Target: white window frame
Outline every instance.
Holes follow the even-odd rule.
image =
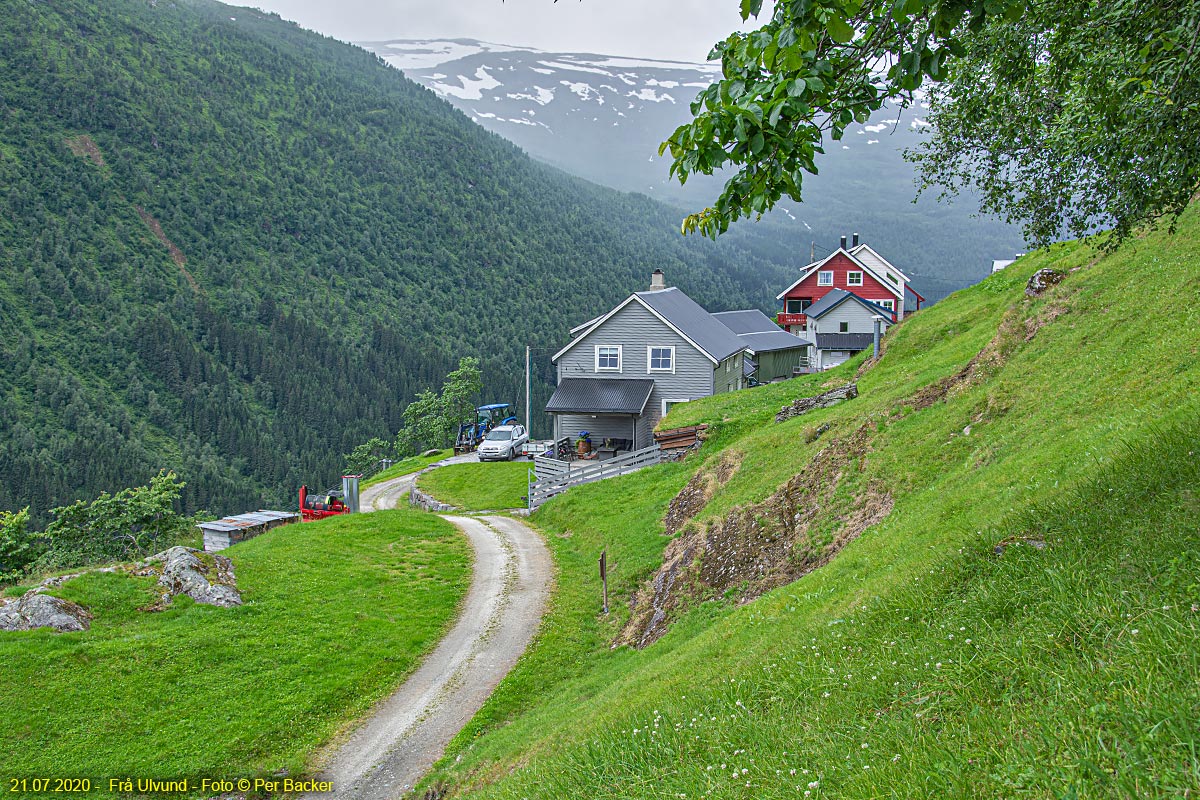
[[[899,281],[896,276],[889,272],[885,272],[885,275],[888,280],[894,284],[899,285]]]
[[[661,402],[661,416],[665,417],[668,413],[670,405],[675,405],[690,402],[690,399],[678,399],[664,398]]]
[[[833,270],[823,270],[818,272],[818,286],[834,286],[834,274]]]
[[[860,271],[847,271],[847,286],[863,286],[864,277],[863,279],[864,272]]]
[[[622,371],[623,351],[621,345],[596,345],[594,351],[594,372],[616,372],[618,373]],[[615,348],[617,359],[617,367],[608,366],[600,367],[600,353],[601,349],[611,350]]]
[[[879,300],[873,301],[878,305],[890,311],[895,312],[895,300]]]
[[[675,346],[660,346],[647,346],[647,373],[664,373],[675,374]],[[669,351],[671,364],[670,368],[656,368],[652,366],[652,354],[655,349]]]

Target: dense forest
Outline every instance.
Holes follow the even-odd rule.
[[[643,286],[654,267],[712,309],[765,305],[808,253],[782,254],[747,234],[716,243],[678,235],[678,214],[643,197],[605,190],[532,161],[366,51],[305,31],[272,15],[201,0],[16,1],[0,20],[0,360],[0,510],[31,506],[33,524],[45,525],[48,508],[147,481],[161,469],[174,469],[186,483],[180,510],[234,513],[265,504],[290,506],[295,486],[333,484],[350,449],[373,436],[393,436],[406,403],[422,389],[435,388],[463,355],[481,358],[486,401],[521,401],[524,346],[560,347],[569,329]],[[552,378],[545,358],[539,360],[535,405],[546,396]]]

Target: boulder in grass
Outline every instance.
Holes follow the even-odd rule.
[[[210,567],[196,555],[200,551],[180,546],[176,546],[150,557],[142,566],[161,563],[158,584],[165,589],[160,606],[165,607],[175,595],[186,594],[198,603],[223,607],[237,606],[243,603],[237,588],[231,560],[221,555],[212,556],[216,566]]]
[[[92,616],[85,608],[72,602],[43,593],[43,589],[39,587],[28,592],[19,599],[0,601],[0,631],[24,631],[42,628],[50,628],[58,632],[77,632],[89,630]]]
[[[1065,276],[1064,273],[1051,269],[1045,268],[1037,271],[1029,280],[1025,290],[1025,294],[1030,297],[1034,297],[1038,296],[1051,286],[1057,284],[1062,281]]]

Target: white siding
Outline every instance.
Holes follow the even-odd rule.
[[[840,322],[848,322],[848,333],[855,333],[866,334],[874,332],[874,323],[873,318],[875,314],[851,299],[843,302],[836,308],[822,316],[818,321],[810,319],[809,328],[809,335],[822,334],[841,333]],[[885,319],[883,326],[884,332],[890,323]]]
[[[876,274],[880,282],[889,287],[900,290],[901,297],[897,298],[895,308],[897,315],[897,321],[903,319],[904,311],[904,290],[906,283],[896,271],[888,266],[886,262],[876,256],[868,249],[863,248],[854,254],[855,258],[872,269]],[[888,281],[886,277],[889,273],[896,277],[897,282]]]

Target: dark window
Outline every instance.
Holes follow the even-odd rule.
[[[812,305],[812,298],[790,298],[786,300],[786,306],[785,313],[794,314],[805,313],[808,307]]]
[[[849,333],[849,323],[844,321],[839,323],[839,332],[844,333]]]
[[[650,371],[673,371],[673,363],[674,347],[650,347],[648,352],[649,362],[648,366]]]

